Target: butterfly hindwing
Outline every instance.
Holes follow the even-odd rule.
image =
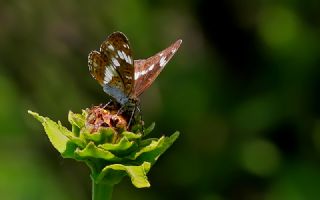
[[[100,83],[98,84],[103,85],[104,79],[104,74],[106,63],[106,61],[101,57],[100,52],[95,51],[91,51],[88,57],[88,64],[90,73],[94,79],[95,79]]]
[[[174,43],[164,50],[151,57],[147,59],[141,60],[135,60],[134,63],[134,81],[135,79],[134,86],[134,93],[133,95],[137,97],[142,93],[150,86],[160,73],[169,60],[170,60],[180,46],[182,40],[179,40]]]

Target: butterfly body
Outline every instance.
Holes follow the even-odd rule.
[[[90,73],[100,84],[103,88],[104,92],[111,96],[114,100],[122,106],[126,106],[137,105],[139,101],[139,96],[150,86],[160,73],[166,64],[172,57],[178,49],[182,41],[180,40],[177,41],[164,50],[147,59],[133,60],[132,53],[128,39],[122,32],[113,32],[101,45],[99,51],[92,51],[88,57],[88,64]]]

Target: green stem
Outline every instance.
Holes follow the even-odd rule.
[[[96,184],[93,179],[92,182],[92,200],[111,200],[112,198],[113,187],[114,185],[99,183],[101,184]]]

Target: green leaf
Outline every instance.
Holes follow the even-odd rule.
[[[123,137],[119,142],[119,143],[114,144],[110,143],[106,143],[98,146],[106,150],[111,151],[109,150],[114,151],[121,151],[129,149],[133,144],[135,142],[131,141],[131,142],[125,137]]]
[[[125,131],[120,134],[125,137],[129,140],[129,141],[134,140],[141,138],[142,135],[141,134],[137,134],[132,132]]]
[[[175,132],[174,134],[169,137],[161,137],[159,140],[155,141],[155,140],[150,143],[149,145],[142,148],[138,151],[133,154],[129,157],[127,158],[134,160],[142,162],[146,161],[152,163],[150,164],[154,164],[156,162],[160,155],[164,153],[174,142],[178,137],[179,136],[179,132]]]
[[[75,136],[79,136],[81,128],[83,128],[85,125],[85,115],[84,111],[82,114],[76,114],[71,111],[69,111],[68,118],[68,120],[72,126],[72,132]]]
[[[101,148],[94,146],[96,145],[92,142],[90,142],[83,150],[77,149],[75,153],[81,158],[98,158],[103,159],[107,161],[114,162],[118,162],[122,160],[122,159],[116,156],[112,153]]]
[[[86,142],[81,139],[77,137],[69,137],[70,141],[71,142],[82,149],[85,148],[86,144]]]
[[[75,158],[75,154],[74,153],[78,147],[78,145],[73,142],[69,141],[66,143],[66,147],[64,151],[65,152],[60,152],[63,158]]]
[[[120,164],[115,164],[107,166],[102,170],[100,174],[96,177],[95,178],[96,183],[103,182],[108,182],[111,184],[117,184],[121,180],[123,176],[128,175],[130,178],[133,185],[138,188],[150,187],[150,184],[148,180],[147,176],[146,176],[152,165],[148,162],[144,162],[139,166],[127,166]]]
[[[158,138],[146,138],[148,139],[141,140],[139,144],[139,147],[142,147],[140,148],[145,147],[149,145],[154,141],[158,141]]]
[[[70,141],[69,137],[73,136],[72,132],[69,131],[59,123],[60,124],[58,124],[50,119],[49,118],[40,116],[39,114],[31,111],[28,111],[29,115],[30,114],[36,119],[41,122],[50,141],[55,148],[61,153],[65,152],[67,147],[67,143]]]
[[[109,143],[102,144],[97,147],[99,147],[111,152],[119,156],[123,156],[130,153],[131,152],[135,149],[137,148],[137,146],[136,142],[132,141],[130,141],[125,137],[123,137],[119,142],[115,144]]]
[[[114,139],[116,134],[115,130],[109,127],[105,128],[101,127],[98,132],[91,133],[87,131],[90,131],[86,129],[83,129],[83,131],[81,135],[87,140],[95,142],[96,144],[100,144],[108,142],[113,142],[113,138]]]
[[[68,120],[70,123],[71,124],[76,126],[80,129],[84,127],[85,125],[85,118],[84,114],[80,114],[74,113],[71,111],[69,111],[68,116]]]
[[[162,144],[165,138],[163,135],[160,139],[152,141],[151,142],[149,145],[143,147],[138,151],[131,155],[130,159],[135,160],[141,155],[144,153],[153,151],[155,149]]]
[[[149,132],[150,134],[153,130],[155,126],[155,122],[153,122],[149,127],[144,130],[144,134],[143,137],[147,137],[145,136],[149,135]]]

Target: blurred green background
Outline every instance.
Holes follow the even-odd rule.
[[[91,187],[89,171],[84,164],[62,158],[52,147],[39,123],[26,113],[28,108],[67,125],[67,111],[79,112],[84,108],[107,101],[107,96],[88,72],[87,56],[90,51],[98,48],[101,42],[113,31],[122,31],[129,37],[135,58],[146,58],[163,49],[178,38],[183,40],[182,46],[153,85],[141,97],[144,120],[148,123],[156,122],[155,135],[170,135],[176,130],[182,131],[180,138],[158,161],[149,174],[152,188],[139,190],[133,187],[127,178],[114,189],[114,200],[132,199],[143,200],[149,199],[246,200],[309,200],[320,198],[320,174],[320,58],[320,2],[316,0],[301,1],[295,0],[270,1],[234,0],[215,2],[207,0],[172,1],[148,0],[75,1],[47,0],[12,1],[2,0],[0,6],[0,199],[11,200],[90,199]]]

